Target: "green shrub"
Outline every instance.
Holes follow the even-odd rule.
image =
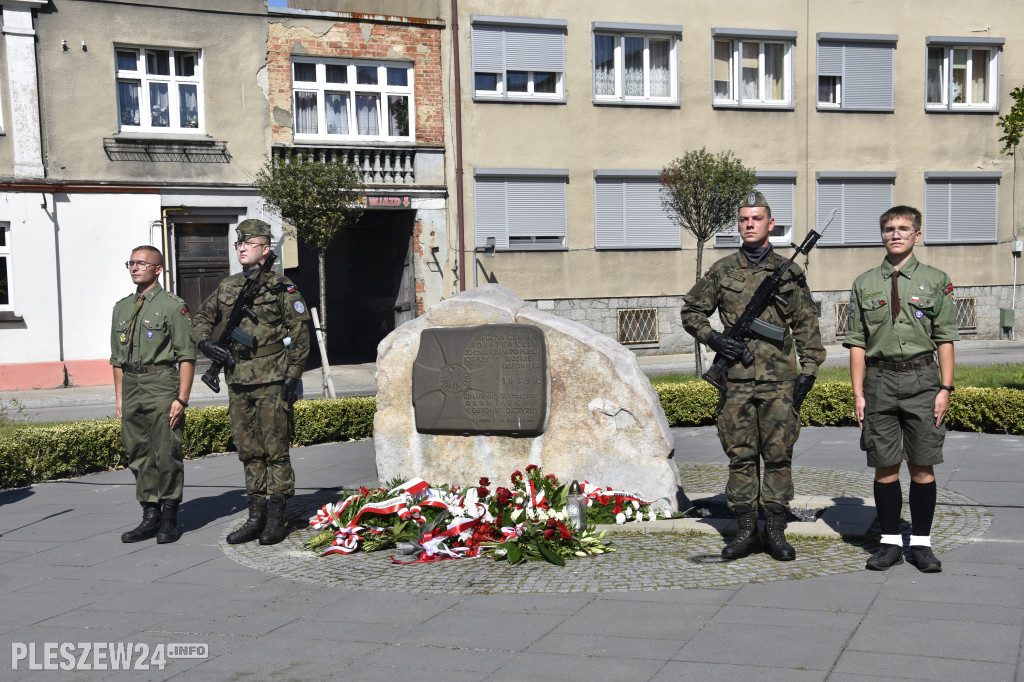
[[[299,401],[295,406],[295,431],[292,443],[299,445],[308,445],[318,443],[372,437],[374,415],[376,402],[374,397],[352,397],[329,400]]]

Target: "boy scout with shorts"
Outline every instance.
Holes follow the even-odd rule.
[[[860,275],[852,285],[849,330],[842,345],[850,349],[850,368],[856,416],[861,427],[861,446],[867,453],[867,463],[875,469],[874,496],[881,533],[881,548],[865,563],[868,570],[884,570],[903,561],[903,544],[900,528],[902,494],[899,479],[900,462],[906,460],[910,475],[909,500],[912,529],[909,545],[912,560],[921,572],[941,572],[941,563],[931,551],[930,531],[936,503],[936,486],[933,467],[943,461],[944,419],[954,387],[954,341],[959,340],[951,280],[946,273],[918,262],[912,248],[922,239],[920,210],[906,206],[895,206],[880,216],[880,229],[887,256],[881,265]]]

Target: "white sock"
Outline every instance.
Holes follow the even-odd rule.
[[[903,543],[902,536],[898,534],[888,535],[882,534],[880,541],[882,544],[886,544],[900,546],[902,547]]]
[[[919,536],[911,535],[909,544],[912,546],[916,546],[931,547],[931,541],[930,536]]]

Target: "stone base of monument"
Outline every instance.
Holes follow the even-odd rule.
[[[797,536],[838,539],[842,537],[861,538],[867,534],[877,515],[873,498],[864,499],[855,497],[839,498],[816,495],[796,495],[789,506],[795,511],[803,509],[820,511],[812,521],[788,521],[786,534]],[[737,526],[734,518],[676,518],[636,523],[597,525],[597,531],[674,532],[730,536],[736,534]],[[725,505],[726,495],[719,493],[689,492],[688,497],[694,505],[710,502]]]
[[[672,459],[673,441],[659,398],[630,350],[585,326],[534,308],[500,285],[488,284],[457,295],[432,307],[426,314],[398,327],[379,344],[377,363],[377,404],[373,433],[379,480],[420,477],[434,484],[478,485],[480,477],[489,477],[491,487],[508,486],[509,475],[533,463],[567,484],[574,479],[633,493],[649,501],[660,500],[673,512],[688,506]]]

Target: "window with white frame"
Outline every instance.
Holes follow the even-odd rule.
[[[568,169],[499,169],[477,168],[474,173],[474,215],[475,247],[487,246],[488,238],[493,238],[496,250],[560,250],[565,248],[567,227],[566,185],[568,181]]]
[[[998,188],[1001,172],[925,172],[924,242],[928,244],[995,244],[997,240],[998,212]]]
[[[771,216],[775,222],[769,236],[769,243],[775,246],[784,247],[792,246],[795,209],[794,205],[795,185],[797,173],[784,171],[757,172],[757,183],[755,190],[763,193],[771,211]],[[738,248],[741,244],[737,223],[735,222],[714,236],[713,245],[717,248]]]
[[[115,48],[116,88],[119,130],[127,132],[152,132],[201,133],[204,127],[203,115],[202,56],[199,50],[119,46]]]
[[[12,272],[10,236],[10,224],[6,222],[0,222],[0,310],[12,310],[14,306],[14,298],[12,288]]]
[[[502,100],[563,102],[565,98],[564,89],[566,20],[472,15],[471,20],[472,66],[474,74],[473,98],[483,100]]]
[[[894,53],[898,35],[819,33],[817,49],[817,106],[819,110],[882,111],[892,111],[894,107]]]
[[[677,45],[683,27],[605,22],[593,22],[594,103],[657,105],[678,105],[678,64]]]
[[[926,111],[941,111],[971,110],[978,111],[998,111],[999,52],[1005,41],[1001,38],[964,38],[937,36],[927,37]]]
[[[793,108],[793,77],[792,54],[795,41],[797,35],[795,31],[775,31],[714,28],[712,32],[713,38],[713,104],[719,107]]]
[[[817,172],[816,207],[816,224],[822,228],[828,220],[833,209],[838,209],[834,219],[818,242],[818,246],[842,246],[879,245],[881,241],[878,219],[880,215],[893,206],[892,195],[896,174],[888,172],[823,172]]]
[[[414,138],[413,65],[409,62],[379,62],[292,58],[292,74],[294,139],[393,139],[410,140]]]
[[[597,249],[676,249],[681,247],[681,227],[663,207],[657,171],[595,170],[595,245]]]

